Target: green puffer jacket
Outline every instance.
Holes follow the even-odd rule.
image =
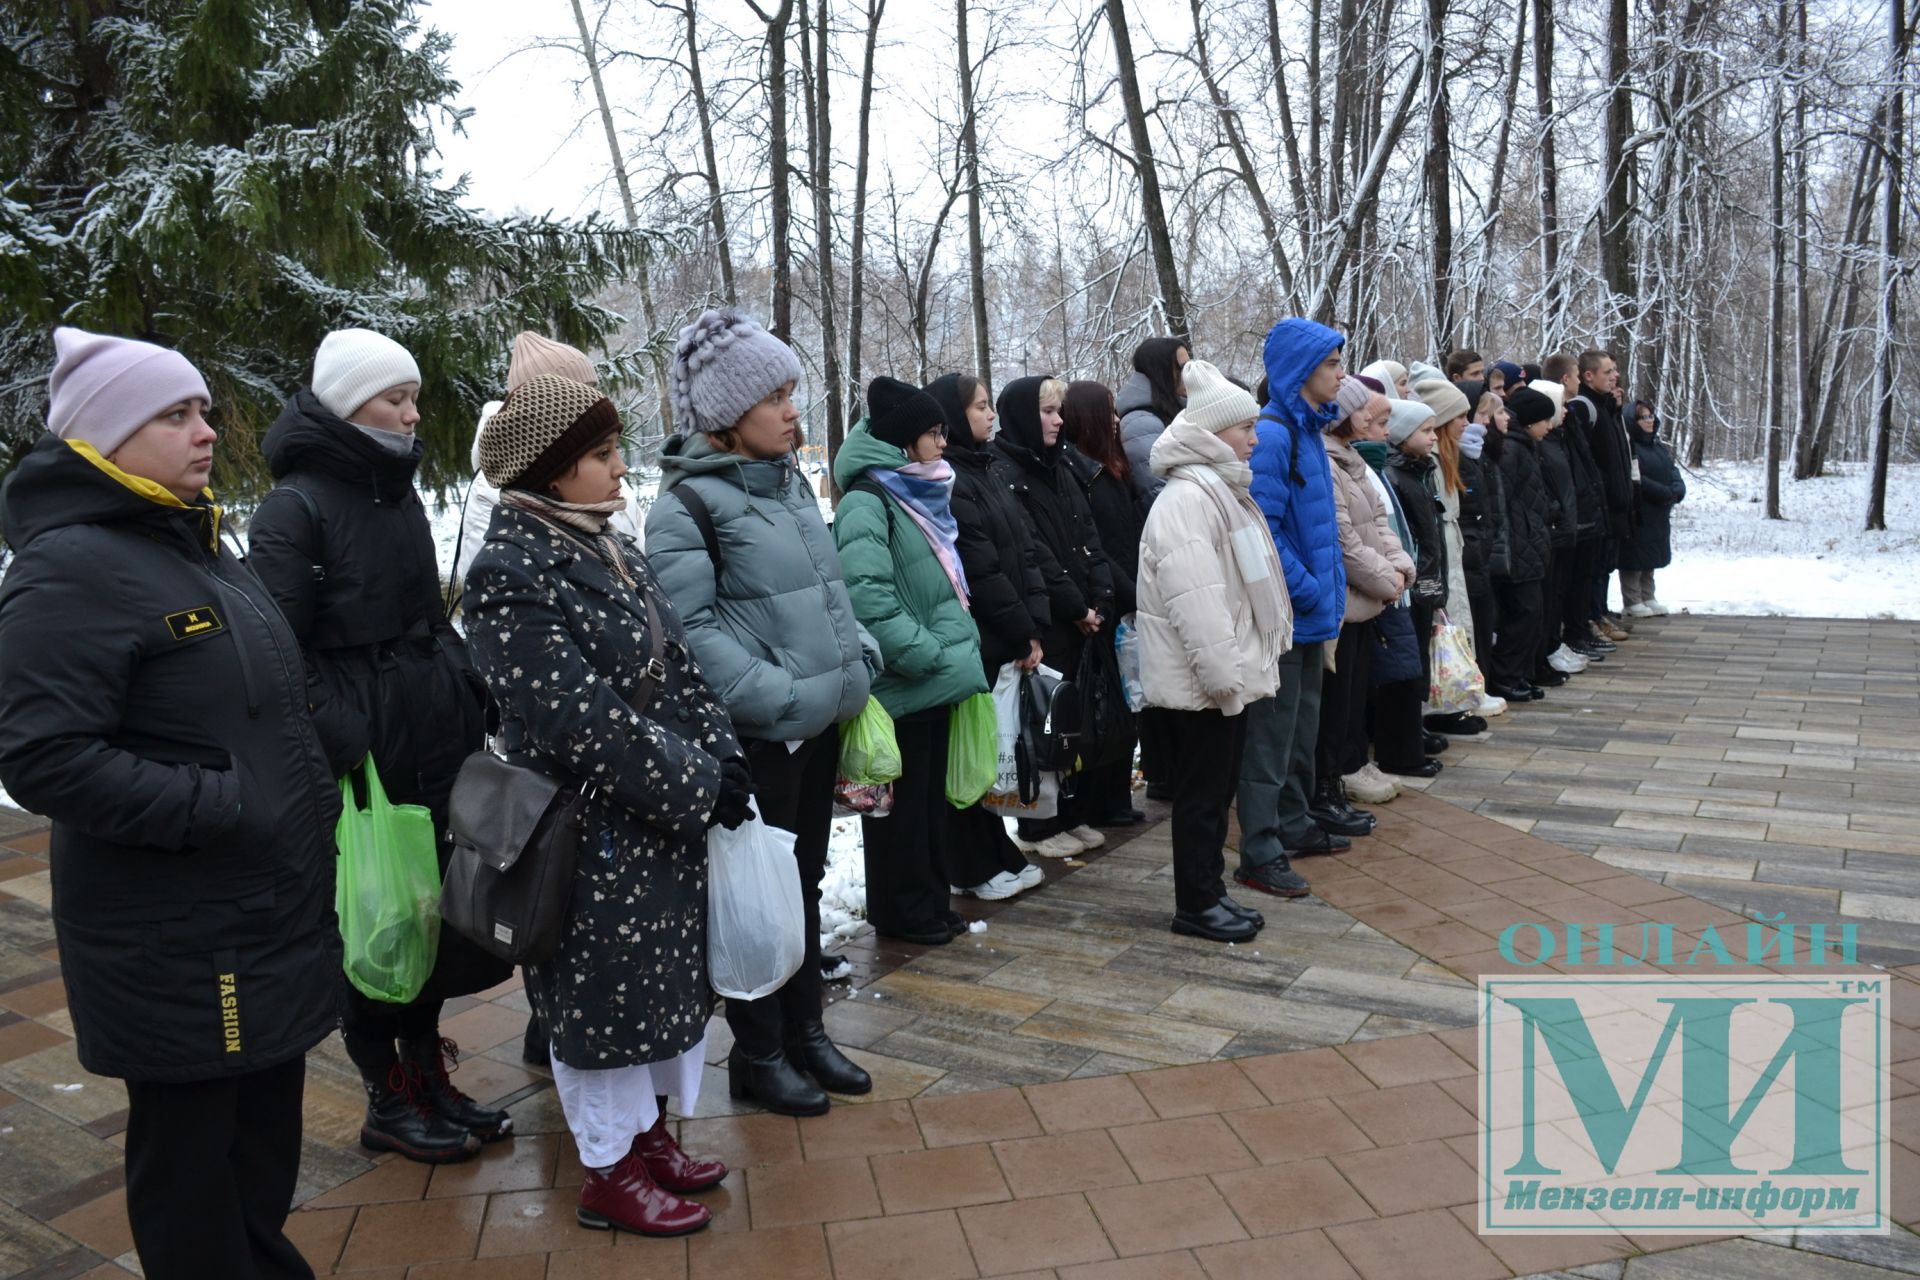
[[[837,553],[814,496],[790,459],[752,462],[715,447],[705,434],[670,441],[661,459],[662,483],[646,521],[646,557],[683,622],[705,678],[723,701],[739,736],[771,740],[806,739],[858,714],[869,696],[869,673]],[[672,490],[695,489],[711,514],[725,570],[718,576],[693,515]]]
[[[966,607],[962,605],[919,525],[890,498],[872,490],[873,481],[862,482],[868,468],[898,469],[908,462],[902,450],[872,437],[864,419],[848,434],[834,461],[834,479],[845,494],[837,512],[834,532],[855,614],[878,643],[886,668],[873,682],[872,691],[894,719],[929,708],[951,705],[986,689],[975,626]]]

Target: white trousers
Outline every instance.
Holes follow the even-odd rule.
[[[706,1035],[677,1057],[659,1062],[604,1069],[576,1069],[554,1058],[552,1068],[556,1089],[582,1165],[589,1169],[606,1169],[625,1157],[635,1136],[651,1128],[658,1117],[657,1097],[677,1098],[681,1114],[688,1114],[697,1106],[703,1070]]]

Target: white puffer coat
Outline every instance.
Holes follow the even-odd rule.
[[[1152,446],[1151,469],[1168,480],[1148,514],[1142,541],[1137,589],[1137,620],[1141,634],[1143,683],[1149,705],[1180,710],[1219,710],[1228,715],[1238,715],[1248,703],[1273,695],[1278,685],[1278,659],[1292,644],[1292,614],[1280,562],[1264,517],[1248,494],[1252,472],[1217,435],[1178,417]],[[1261,627],[1248,584],[1271,580],[1278,595],[1276,625]]]

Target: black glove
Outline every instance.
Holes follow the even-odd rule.
[[[745,762],[738,758],[729,758],[721,762],[721,779],[718,799],[708,821],[709,828],[718,825],[730,830],[736,829],[750,817],[749,801],[754,792],[752,776]]]

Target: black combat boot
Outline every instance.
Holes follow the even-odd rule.
[[[458,1046],[448,1038],[436,1040],[399,1042],[402,1059],[416,1075],[433,1108],[439,1115],[470,1132],[484,1143],[511,1137],[512,1120],[508,1112],[482,1106],[451,1083],[450,1073],[458,1064]]]
[[[481,1141],[470,1132],[438,1113],[426,1091],[415,1068],[410,1063],[396,1062],[384,1073],[363,1071],[363,1082],[370,1102],[360,1137],[361,1145],[373,1150],[394,1151],[409,1159],[425,1163],[450,1163],[468,1159],[478,1151]]]

